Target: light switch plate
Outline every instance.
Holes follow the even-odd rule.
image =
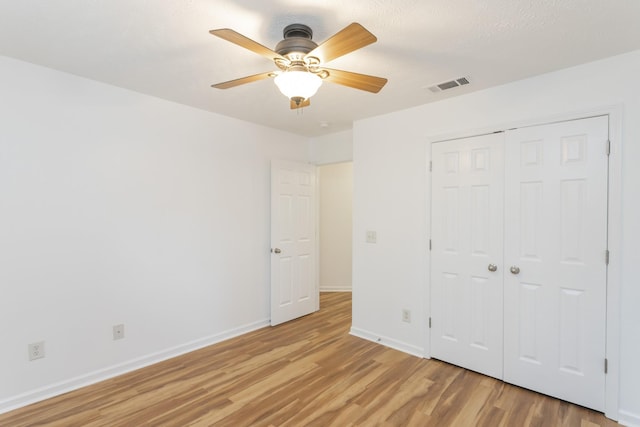
[[[369,243],[376,243],[377,241],[377,232],[372,230],[367,230],[366,233],[366,242]]]

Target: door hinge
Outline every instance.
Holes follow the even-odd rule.
[[[608,360],[606,357],[604,360],[604,373],[607,374],[608,372]]]
[[[609,140],[607,140],[606,147],[606,155],[609,156],[611,152],[611,141]]]
[[[610,251],[607,249],[605,252],[605,261],[606,265],[609,265],[610,259]]]
[[[429,239],[429,251],[433,250],[432,249],[432,241],[433,240]]]
[[[429,171],[432,172],[432,169],[433,165],[431,160],[429,163]]]
[[[432,326],[432,320],[430,316],[429,318],[429,328],[433,327]]]

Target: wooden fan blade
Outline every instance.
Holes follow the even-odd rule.
[[[253,75],[224,82],[212,85],[211,87],[219,89],[226,89],[238,86],[244,84],[253,82],[276,76],[272,71],[264,73]]]
[[[325,63],[351,52],[361,48],[377,41],[376,37],[361,25],[357,23],[352,23],[331,37],[307,54],[308,57],[315,57],[319,59],[321,63]]]
[[[221,29],[209,30],[210,34],[211,34],[250,50],[271,60],[279,59],[288,62],[288,60],[274,51],[233,30],[226,28]]]
[[[290,100],[290,107],[292,110],[306,107],[310,105],[310,99],[306,99],[299,104],[297,104],[292,100]]]
[[[374,93],[378,93],[387,82],[387,79],[379,77],[361,74],[340,70],[322,68],[330,74],[324,80],[334,83]]]

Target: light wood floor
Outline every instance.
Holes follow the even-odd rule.
[[[492,426],[574,426],[589,427],[618,425],[599,413],[529,391],[438,361],[418,358],[348,335],[351,319],[351,295],[347,293],[322,293],[321,312],[272,328],[266,328],[165,362],[17,410],[0,416],[0,427],[32,426],[234,426]]]

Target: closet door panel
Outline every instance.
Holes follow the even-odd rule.
[[[604,375],[606,306],[607,190],[608,161],[606,150],[608,135],[608,120],[605,116],[518,129],[507,132],[505,150],[505,234],[504,329],[504,377],[505,381],[598,410],[604,410]]]
[[[503,174],[504,170],[503,157],[504,134],[493,134],[432,144],[432,242],[431,301],[432,313],[431,348],[433,357],[498,378],[502,378],[502,316]],[[490,271],[489,265],[496,265],[495,271]]]

